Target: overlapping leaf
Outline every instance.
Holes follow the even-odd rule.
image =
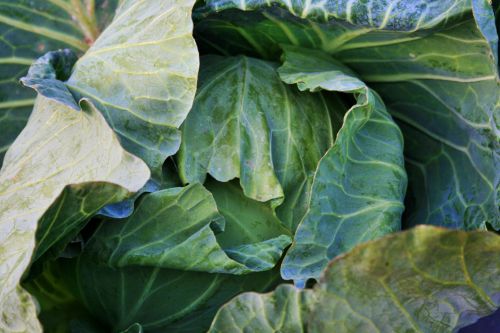
[[[491,25],[491,9],[484,9],[481,13],[474,12],[475,18],[468,18],[454,25],[450,24],[431,36],[399,45],[375,46],[370,49],[349,50],[340,53],[339,57],[359,72],[383,97],[388,107],[399,123],[405,135],[407,168],[410,175],[411,190],[409,195],[416,205],[410,208],[408,224],[424,223],[469,229],[485,228],[488,222],[496,229],[500,228],[500,221],[498,209],[499,165],[499,135],[497,114],[500,110],[500,86],[495,58],[497,41],[485,38],[481,31],[495,29],[484,20],[487,15]]]
[[[403,31],[413,31],[431,28],[450,17],[459,16],[464,12],[471,8],[471,1],[465,0],[453,0],[435,1],[423,0],[403,1],[377,0],[368,2],[361,0],[323,1],[319,0],[301,1],[294,0],[290,1],[274,0],[270,1],[260,0],[239,1],[229,0],[206,0],[206,7],[199,12],[219,12],[227,9],[256,10],[267,7],[276,6],[284,7],[295,16],[321,22],[326,22],[333,20],[345,21],[350,24],[369,29]]]
[[[248,197],[261,201],[275,200],[286,201],[277,209],[277,214],[285,224],[294,230],[305,212],[315,169],[320,158],[332,144],[334,132],[338,129],[345,107],[334,97],[326,98],[320,94],[300,93],[296,88],[285,85],[278,77],[275,64],[247,57],[235,57],[229,58],[210,56],[202,60],[199,88],[193,108],[183,126],[183,139],[179,156],[180,177],[186,182],[204,181],[207,173],[220,181],[228,181],[234,178],[240,178],[241,186]]]
[[[139,1],[127,0],[122,3],[112,23],[100,36],[83,57],[79,59],[67,84],[70,89],[77,97],[89,97],[105,117],[112,128],[119,136],[124,148],[145,160],[157,178],[161,173],[161,167],[167,156],[173,155],[178,149],[180,142],[180,134],[178,128],[184,120],[191,107],[195,92],[199,62],[197,49],[192,34],[191,11],[194,1],[188,0],[164,1]]]
[[[142,266],[129,266],[121,268],[112,268],[106,263],[95,262],[95,252],[99,250],[99,242],[91,242],[77,259],[60,259],[47,265],[42,274],[27,282],[27,288],[39,299],[41,306],[40,320],[47,330],[59,332],[80,332],[76,328],[95,333],[125,330],[131,326],[137,329],[139,325],[145,332],[169,332],[194,333],[206,331],[213,317],[220,306],[236,295],[244,291],[267,291],[279,282],[279,273],[277,269],[240,276],[228,274],[213,274],[197,271],[184,271]],[[200,259],[207,259],[202,252],[192,250],[189,256],[184,257],[185,266],[196,266]],[[106,223],[123,223],[118,221],[107,221]],[[56,315],[61,311],[65,315]]]
[[[100,226],[79,257],[71,260],[61,259],[47,266],[42,275],[28,282],[29,290],[42,300],[41,323],[55,329],[65,330],[69,327],[91,327],[93,332],[121,331],[130,327],[150,332],[199,332],[207,329],[216,311],[222,304],[242,291],[265,291],[276,285],[279,275],[278,269],[270,270],[281,256],[281,251],[290,241],[286,229],[282,226],[269,205],[246,198],[237,184],[209,181],[207,185],[213,193],[214,197],[200,184],[193,184],[184,188],[175,188],[144,195],[130,218],[123,220],[107,221]],[[245,275],[211,274],[205,271],[233,273],[248,273],[256,270],[269,270],[264,272]],[[65,316],[59,320],[52,317],[56,311],[65,311]],[[185,270],[174,270],[160,267],[177,267]],[[225,217],[227,230],[223,232]]]
[[[219,48],[224,52],[245,52],[250,49],[266,58],[277,57],[280,43],[322,49],[356,71],[362,80],[379,93],[393,116],[401,127],[405,138],[405,154],[410,183],[408,198],[408,225],[424,223],[469,229],[484,228],[489,224],[496,229],[500,228],[498,192],[500,175],[497,171],[499,163],[498,116],[500,108],[500,86],[498,78],[496,57],[497,39],[491,7],[486,0],[440,1],[390,1],[369,1],[280,3],[294,14],[311,19],[303,20],[276,9],[256,13],[230,12],[210,16],[199,24],[198,33],[203,44]],[[262,7],[263,2],[239,3],[214,1],[209,3],[209,11],[236,8],[254,9]],[[215,44],[215,35],[229,41],[228,46]]]
[[[56,288],[67,288],[87,310],[95,321],[101,325],[95,332],[107,332],[124,330],[137,322],[146,332],[159,333],[165,332],[196,333],[206,331],[218,308],[233,297],[244,291],[267,291],[277,285],[279,275],[276,270],[250,274],[242,276],[162,269],[157,267],[141,267],[135,266],[113,269],[106,265],[99,265],[92,261],[85,254],[77,259],[59,259],[56,263],[63,272]],[[75,314],[74,319],[85,318]],[[63,304],[58,309],[66,309]]]
[[[330,259],[361,243],[401,229],[401,216],[404,208],[403,203],[407,181],[403,157],[403,140],[400,131],[387,112],[380,97],[355,76],[350,70],[321,51],[306,50],[294,47],[284,47],[284,65],[278,69],[280,76],[286,83],[297,84],[300,90],[316,91],[321,89],[356,94],[357,103],[345,115],[343,124],[332,147],[321,160],[315,175],[308,210],[297,230],[293,244],[286,256],[282,265],[282,276],[286,279],[293,279],[301,286],[310,278],[318,278]]]
[[[271,269],[275,266],[285,248],[291,241],[287,231],[271,213],[267,215],[274,219],[270,221],[262,216],[255,214],[263,204],[255,201],[256,209],[249,209],[250,214],[246,215],[234,205],[225,205],[224,213],[230,217],[231,231],[220,243],[216,234],[224,235],[225,223],[224,217],[218,211],[216,202],[209,191],[199,184],[193,184],[183,188],[173,188],[145,195],[131,217],[121,222],[102,224],[92,239],[89,251],[104,262],[113,267],[121,267],[133,265],[139,265],[217,273],[240,274]],[[217,197],[225,202],[231,194],[221,185],[212,185],[218,190]],[[240,203],[252,204],[251,200],[240,194]],[[247,234],[252,234],[252,238],[244,239]]]
[[[286,228],[276,216],[270,204],[262,203],[248,198],[244,194],[237,181],[222,183],[210,179],[204,184],[213,196],[217,205],[217,209],[224,218],[226,222],[224,232],[217,235],[218,240],[224,248],[233,248],[241,245],[258,243],[264,240],[273,238],[279,235],[291,235],[290,231]]]
[[[117,202],[129,197],[131,193],[122,187],[115,184],[101,182],[75,185],[66,188],[39,221],[36,234],[36,250],[31,261],[35,261],[45,254],[47,258],[56,257],[84,226],[89,218],[101,208],[108,204]],[[75,111],[80,111],[80,107],[62,81],[70,75],[72,66],[76,60],[75,54],[68,49],[48,53],[33,63],[28,72],[27,76],[20,80],[23,84],[36,90],[39,94]]]
[[[0,276],[0,311],[1,315],[0,330],[7,332],[34,332],[39,330],[30,296],[17,286],[24,271],[28,266],[35,247],[35,233],[39,220],[47,221],[43,225],[50,229],[49,220],[56,219],[60,214],[68,218],[63,227],[74,228],[73,223],[81,223],[80,219],[108,203],[110,198],[97,197],[93,198],[95,206],[85,203],[86,196],[109,194],[100,190],[110,185],[115,189],[122,187],[115,195],[121,199],[131,192],[137,191],[145,183],[149,176],[147,166],[141,161],[123,150],[114,134],[98,111],[88,102],[82,101],[82,110],[77,111],[67,105],[76,104],[72,98],[63,103],[59,100],[39,95],[32,115],[26,127],[6,154],[4,164],[0,173],[0,223],[2,231],[0,238],[0,262],[2,269]],[[71,202],[71,206],[81,204],[87,211],[73,211],[70,215],[66,209],[73,208],[65,204],[64,199],[58,199],[65,187],[73,184],[77,185],[65,191],[83,191],[87,193],[79,202]],[[49,208],[57,201],[64,207],[57,212]],[[57,86],[52,93],[57,96],[63,96],[64,92],[56,91],[62,86]],[[50,235],[52,240],[58,240],[66,235]],[[85,183],[97,183],[102,185],[92,184],[93,188],[86,187]],[[50,216],[43,216],[49,210]]]
[[[31,261],[39,260],[41,257],[45,257],[43,260],[56,258],[77,235],[87,223],[89,219],[97,213],[104,206],[118,202],[131,196],[131,193],[124,188],[114,184],[102,182],[95,183],[87,183],[66,187],[38,222],[38,226],[36,232],[36,249]]]
[[[1,0],[0,5],[0,130],[0,166],[4,155],[9,146],[25,125],[34,105],[35,95],[31,89],[23,88],[18,82],[19,78],[27,74],[28,68],[33,61],[48,51],[66,48],[70,48],[80,53],[85,51],[113,16],[118,0],[100,0],[94,1],[80,0],[75,1],[65,0],[34,1],[28,0]]]
[[[263,333],[280,331],[284,333],[367,332],[453,332],[491,313],[500,306],[500,284],[497,277],[500,272],[500,262],[490,259],[500,255],[500,237],[493,233],[481,231],[472,232],[454,231],[427,226],[423,226],[359,246],[344,256],[339,257],[330,264],[319,284],[312,290],[299,291],[287,286],[279,287],[272,295],[242,294],[220,309],[209,332],[242,331],[248,330]],[[276,313],[290,321],[276,322]],[[309,314],[301,317],[301,313]]]
[[[486,0],[261,1],[208,0],[199,10],[198,40],[202,47],[228,56],[206,58],[195,107],[185,123],[184,143],[179,157],[182,180],[190,185],[140,196],[136,213],[123,221],[104,221],[78,258],[47,263],[40,259],[30,278],[46,268],[33,282],[45,330],[57,332],[203,332],[219,306],[242,290],[266,290],[279,276],[273,267],[290,241],[288,233],[298,227],[295,242],[284,261],[282,275],[301,284],[318,275],[329,259],[362,242],[399,229],[406,180],[402,157],[402,136],[385,109],[385,104],[404,130],[406,158],[411,181],[407,224],[428,223],[468,229],[499,227],[499,141],[500,81],[498,77],[498,36],[491,4]],[[192,105],[199,59],[192,36],[191,8],[194,1],[124,0],[116,20],[78,64],[66,87],[75,58],[68,50],[49,53],[35,64],[23,83],[41,92],[29,125],[9,152],[0,175],[0,231],[0,286],[0,332],[40,332],[32,298],[17,284],[31,259],[55,257],[103,205],[125,198],[142,186],[149,174],[145,165],[118,145],[145,159],[159,181],[163,161],[178,150],[181,135],[178,129]],[[211,329],[215,332],[237,331],[290,332],[455,331],[500,306],[499,264],[490,258],[498,256],[500,245],[497,235],[483,232],[466,233],[432,228],[422,228],[367,244],[334,261],[315,290],[302,291],[287,285],[268,295],[245,294],[221,309]],[[50,45],[71,46],[84,50],[95,38],[104,11],[94,11],[93,1],[50,0],[43,2],[0,1],[0,47],[0,99],[0,145],[7,144],[22,125],[31,100],[11,84],[33,55]],[[133,199],[107,209],[108,216],[125,216],[133,212]],[[321,89],[353,94],[357,104],[346,113],[339,94],[316,92]],[[277,76],[275,63],[234,55],[243,53],[276,62],[284,49],[284,63]],[[91,225],[78,237],[85,240],[94,231]],[[73,96],[89,98],[94,103],[74,101]],[[60,270],[54,276],[46,273],[54,267]],[[498,2],[491,3],[498,16]]]

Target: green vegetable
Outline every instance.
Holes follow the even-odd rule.
[[[53,332],[57,333],[254,332],[456,332],[499,308],[500,241],[495,232],[500,230],[500,86],[498,54],[499,0],[348,0],[270,1],[198,0],[0,0],[0,333]]]
[[[338,130],[345,108],[338,98],[329,99],[321,94],[300,93],[296,88],[287,86],[278,76],[276,64],[252,58],[240,57],[227,58],[210,56],[202,59],[199,89],[192,109],[183,126],[183,138],[179,155],[179,172],[185,183],[204,181],[207,174],[222,182],[238,178],[246,196],[259,201],[273,200],[275,206],[283,202],[283,207],[278,208],[278,215],[287,226],[294,230],[305,213],[315,170],[319,161],[333,142],[334,131]]]

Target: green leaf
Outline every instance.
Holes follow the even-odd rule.
[[[27,87],[34,89],[38,93],[46,97],[54,100],[79,112],[80,107],[62,81],[66,80],[70,76],[73,65],[77,61],[77,57],[75,53],[68,49],[53,51],[49,52],[35,61],[29,69],[26,77],[21,78],[21,83]]]
[[[214,319],[213,323],[208,332],[213,333],[238,332],[263,332],[302,333],[308,332],[306,327],[314,299],[311,290],[301,290],[289,285],[280,285],[274,292],[266,294],[245,293],[235,298],[221,308]]]
[[[196,31],[201,45],[228,54],[237,54],[242,51],[246,54],[258,55],[269,60],[280,56],[280,43],[324,50],[329,53],[336,53],[345,48],[363,48],[377,45],[396,44],[419,38],[426,35],[450,17],[454,18],[471,9],[470,0],[446,0],[437,2],[426,0],[389,2],[385,0],[366,1],[362,0],[323,1],[319,0],[306,1],[260,0],[245,1],[223,0],[207,0],[206,5],[197,9],[195,16],[199,21]],[[233,9],[256,12],[239,13]],[[224,39],[224,43],[216,42]]]
[[[39,221],[36,233],[36,250],[31,261],[35,261],[50,250],[45,257],[49,258],[56,257],[78,233],[86,223],[89,218],[105,205],[123,200],[132,195],[124,188],[115,184],[101,182],[67,186],[58,198],[45,213]],[[27,76],[20,80],[23,84],[34,89],[40,94],[74,110],[79,112],[80,108],[62,81],[70,76],[73,65],[76,60],[76,55],[68,49],[50,52],[37,60],[30,68]]]
[[[132,216],[120,222],[103,223],[91,240],[89,253],[112,267],[121,267],[133,265],[139,265],[217,273],[243,274],[255,271],[269,270],[275,266],[285,248],[292,242],[288,235],[281,233],[279,221],[271,221],[277,224],[274,228],[265,225],[268,221],[257,216],[251,216],[254,220],[249,222],[249,216],[239,216],[229,222],[244,225],[244,234],[254,232],[255,236],[247,242],[242,241],[235,243],[222,242],[219,244],[216,234],[224,231],[226,221],[217,209],[216,203],[209,191],[199,184],[193,184],[183,188],[173,188],[144,195]],[[239,213],[235,207],[226,207],[226,214],[230,211],[232,217]],[[227,251],[223,249],[224,244],[228,246]]]
[[[177,151],[180,143],[180,133],[178,128],[184,120],[192,105],[196,88],[197,75],[199,64],[198,53],[192,33],[191,9],[195,1],[189,0],[175,2],[158,0],[150,1],[125,0],[119,9],[114,20],[86,53],[76,64],[67,84],[72,93],[79,97],[87,97],[92,100],[118,135],[125,149],[143,159],[157,178],[161,175],[161,167],[166,158]]]
[[[493,0],[492,3],[492,5],[494,13],[496,20],[496,22],[497,34],[500,30],[500,0]],[[500,48],[499,51],[500,53]],[[499,57],[500,59],[500,54]]]
[[[66,247],[70,241],[74,239],[87,223],[89,219],[93,216],[103,207],[109,204],[115,203],[130,197],[132,193],[119,185],[103,182],[93,182],[67,186],[39,220],[36,232],[36,248],[32,258],[32,262],[56,258]]]
[[[245,196],[237,181],[222,183],[210,179],[204,184],[213,196],[217,205],[217,209],[224,218],[226,222],[224,232],[217,234],[217,239],[224,248],[229,248],[241,245],[258,243],[265,240],[281,235],[290,235],[290,231],[282,225],[281,221],[277,218],[272,208],[269,204],[264,203],[253,200]]]
[[[495,8],[496,4],[492,4],[492,0],[471,0],[472,4],[473,14],[478,28],[480,32],[484,39],[488,42],[490,49],[489,55],[493,60],[494,63],[498,65],[499,60],[498,57],[499,48],[498,47],[499,38],[495,24]]]
[[[320,161],[314,179],[311,198],[308,211],[298,228],[293,243],[282,264],[282,278],[295,280],[297,284],[302,285],[310,278],[318,278],[330,259],[351,249],[356,245],[401,229],[401,217],[404,207],[403,203],[407,181],[403,156],[403,140],[399,129],[388,114],[380,97],[355,76],[350,70],[323,52],[284,46],[284,65],[278,69],[280,76],[286,83],[297,84],[300,90],[315,91],[321,89],[355,94],[357,102],[347,113],[344,118],[344,123],[338,134],[333,146]]]
[[[495,230],[500,228],[499,211],[500,177],[498,171],[500,151],[499,136],[500,84],[496,57],[497,37],[493,25],[493,13],[486,0],[430,1],[406,1],[390,2],[378,0],[368,1],[331,2],[333,7],[325,12],[322,6],[316,13],[324,13],[323,18],[314,15],[314,2],[293,3],[291,14],[302,12],[295,7],[307,8],[309,20],[301,19],[276,8],[253,13],[229,11],[225,14],[212,15],[200,22],[197,29],[201,42],[216,47],[227,53],[238,52],[253,49],[266,58],[276,58],[281,43],[322,49],[355,71],[363,81],[380,94],[391,114],[401,128],[405,139],[406,166],[409,176],[409,187],[406,225],[411,226],[421,223],[468,229],[486,228],[489,223]],[[210,2],[210,11],[242,6],[224,2]],[[243,3],[247,9],[261,8],[262,1],[249,4]],[[229,47],[218,45],[216,37],[228,40]],[[419,18],[416,25],[412,17]]]
[[[500,273],[500,263],[496,260],[490,260],[500,255],[500,237],[494,233],[482,231],[468,232],[448,230],[429,226],[422,226],[358,246],[350,252],[333,260],[323,275],[319,284],[312,290],[304,290],[302,295],[291,287],[281,286],[271,295],[242,294],[220,309],[212,326],[212,332],[217,332],[219,328],[231,327],[233,332],[249,328],[256,332],[274,332],[272,311],[280,310],[281,318],[289,318],[296,325],[279,331],[285,333],[300,332],[300,313],[308,313],[302,320],[310,333],[334,332],[454,332],[495,311],[500,305],[500,283],[497,278]],[[302,296],[315,301],[309,303],[296,301]]]
[[[278,282],[279,274],[276,270],[250,274],[242,276],[162,269],[157,267],[147,267],[133,266],[116,269],[96,263],[85,253],[77,259],[59,259],[56,263],[62,272],[61,276],[64,281],[62,288],[68,288],[90,313],[93,319],[103,324],[104,328],[103,332],[114,332],[124,330],[136,323],[142,326],[145,332],[157,333],[168,332],[191,333],[205,332],[219,307],[236,295],[245,291],[254,291],[263,292],[275,287]],[[190,257],[184,259],[189,261]]]
[[[460,22],[446,25],[438,32],[426,37],[398,45],[374,46],[369,49],[353,49],[342,52],[337,56],[351,66],[383,97],[388,108],[401,127],[405,137],[405,152],[410,181],[408,216],[407,224],[411,226],[421,223],[468,229],[485,228],[489,222],[496,230],[500,228],[498,191],[500,182],[498,170],[500,145],[497,115],[500,109],[500,84],[493,50],[497,42],[485,37],[480,31],[495,29],[491,25],[487,27],[481,15],[492,15],[490,7],[489,11],[474,12],[475,18],[464,19]]]
[[[0,237],[0,262],[4,268],[0,274],[0,296],[1,330],[5,332],[35,332],[40,330],[35,317],[34,307],[29,296],[17,286],[24,272],[28,266],[35,247],[35,234],[38,222],[68,185],[100,182],[122,187],[128,192],[134,192],[141,188],[149,177],[147,166],[140,160],[123,150],[114,134],[98,111],[87,101],[81,101],[82,110],[77,111],[58,101],[39,95],[36,101],[34,110],[27,125],[6,154],[3,166],[0,172],[0,224],[3,232]]]
[[[0,139],[0,166],[7,149],[24,127],[32,110],[36,96],[32,90],[23,88],[18,82],[19,78],[27,74],[28,68],[33,61],[48,51],[57,49],[70,48],[81,53],[85,51],[101,30],[111,19],[117,4],[117,0],[96,0],[92,11],[87,9],[88,1],[80,0],[54,0],[42,1],[20,0],[0,0],[0,126],[1,130]]]
[[[305,212],[315,169],[320,158],[332,144],[334,131],[339,125],[344,108],[335,96],[327,98],[321,94],[301,93],[294,87],[286,86],[278,77],[275,64],[252,58],[207,56],[202,58],[199,89],[192,110],[183,125],[183,138],[178,158],[180,176],[185,183],[204,182],[207,173],[222,183],[238,177],[246,196],[259,201],[273,200],[273,206],[278,205],[284,198],[284,202],[277,210],[277,216],[293,231]],[[335,117],[333,127],[331,117]]]
[[[142,333],[144,332],[142,326],[137,323],[136,323],[132,325],[127,329],[122,332],[123,333]]]
[[[419,0],[391,2],[386,0],[377,0],[370,2],[362,0],[350,0],[332,1],[312,0],[307,2],[275,0],[270,1],[262,0],[241,1],[229,0],[206,0],[206,7],[199,12],[219,12],[227,9],[254,10],[274,6],[284,7],[293,15],[301,18],[305,18],[320,22],[327,22],[335,20],[344,21],[359,27],[381,30],[391,30],[403,32],[431,28],[447,18],[460,14],[470,8],[471,4],[469,0],[445,0],[437,2],[426,0]]]
[[[268,266],[273,265],[281,258],[283,251],[291,242],[291,233],[276,216],[271,205],[259,202],[246,197],[236,181],[225,183],[209,180],[206,185],[216,201],[217,208],[226,221],[224,232],[217,234],[217,240],[229,257],[249,267],[257,267],[262,266],[262,261],[269,262]]]
[[[45,332],[58,333],[90,333],[105,332],[99,324],[89,313],[74,295],[65,283],[63,275],[65,273],[55,261],[43,264],[43,272],[35,277],[31,274],[28,278],[28,280],[23,282],[23,286],[28,291],[36,298],[38,305],[38,316]]]

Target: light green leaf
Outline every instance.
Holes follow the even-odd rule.
[[[124,148],[143,159],[158,178],[161,174],[161,167],[166,158],[177,151],[180,143],[180,133],[178,128],[184,120],[192,105],[195,92],[199,64],[198,53],[192,34],[191,10],[195,0],[161,1],[163,0],[143,1],[125,0],[119,9],[114,20],[82,58],[76,64],[67,85],[76,96],[90,98],[105,117],[112,128],[117,133]]]
[[[308,7],[308,15],[312,20],[299,19],[276,8],[252,13],[230,11],[201,20],[197,30],[202,43],[233,52],[243,52],[252,49],[265,58],[276,58],[282,43],[322,49],[355,71],[363,81],[380,94],[391,114],[401,128],[405,139],[405,154],[410,186],[408,191],[407,226],[425,223],[465,229],[486,228],[488,224],[496,229],[500,228],[499,210],[500,175],[497,171],[500,164],[499,124],[500,104],[500,84],[496,59],[497,39],[493,25],[493,13],[486,0],[468,0],[431,2],[406,0],[394,2],[378,0],[369,2],[353,1],[337,3],[325,18],[332,17],[326,22],[313,14],[311,3],[303,1],[303,8]],[[213,1],[212,10],[231,7],[230,2]],[[405,32],[390,24],[391,20],[412,28]],[[229,46],[217,45],[215,37],[227,39]],[[387,17],[385,28],[380,31],[380,17]],[[244,7],[249,9],[258,8],[259,2]],[[412,17],[419,17],[421,23],[416,25]],[[301,12],[295,8],[292,14]],[[351,25],[348,16],[356,25]],[[325,13],[322,8],[317,13]]]
[[[361,331],[373,331],[377,327],[380,331],[453,332],[495,311],[500,305],[500,284],[496,278],[500,272],[499,262],[491,259],[500,253],[500,238],[492,232],[462,232],[430,227],[420,227],[410,231],[388,237],[380,241],[360,246],[346,256],[333,262],[322,278],[322,282],[316,292],[318,299],[312,317],[326,319],[311,321],[311,332],[326,332],[343,323],[346,332],[354,330]],[[365,302],[367,297],[376,302]]]
[[[334,132],[339,126],[344,107],[335,96],[327,98],[320,93],[300,93],[296,88],[285,85],[278,77],[275,64],[252,58],[242,57],[227,58],[214,56],[203,57],[200,75],[200,83],[194,105],[183,126],[183,138],[179,155],[179,172],[184,182],[204,182],[207,173],[222,183],[238,177],[246,196],[259,201],[274,200],[273,205],[278,205],[284,198],[284,202],[277,210],[277,216],[293,231],[305,212],[315,169],[320,158],[332,144]],[[331,117],[336,117],[333,126]]]
[[[298,228],[293,243],[282,264],[282,278],[295,280],[297,284],[302,285],[310,278],[318,279],[329,260],[361,243],[401,229],[401,217],[404,207],[403,203],[407,180],[404,168],[402,136],[397,126],[388,114],[380,97],[355,76],[351,71],[321,51],[306,50],[294,47],[284,47],[284,65],[278,69],[280,76],[287,84],[298,84],[299,89],[315,91],[321,89],[355,94],[357,102],[347,113],[344,118],[344,123],[338,134],[333,146],[320,161],[314,179],[311,198],[308,211]]]
[[[25,125],[32,110],[35,99],[35,93],[30,89],[23,88],[19,83],[19,79],[26,74],[31,63],[48,51],[66,48],[70,48],[80,53],[84,52],[114,15],[118,0],[101,0],[93,1],[94,6],[89,6],[90,0],[51,0],[43,1],[21,0],[0,0],[0,6],[0,154],[0,166],[6,151]]]
[[[255,216],[252,225],[246,216],[239,216],[235,207],[230,208],[231,216],[238,216],[231,223],[246,224],[244,234],[255,232],[255,237],[246,242],[228,243],[227,251],[223,250],[224,243],[219,244],[216,234],[224,231],[225,220],[218,210],[214,197],[201,185],[196,183],[183,188],[175,188],[159,191],[145,195],[136,208],[132,216],[122,221],[103,223],[90,241],[91,255],[113,267],[120,267],[138,265],[216,273],[242,274],[257,271],[269,270],[275,266],[283,251],[291,242],[290,237],[280,232],[280,225],[276,218],[274,230],[266,225],[268,221]]]
[[[38,223],[36,234],[36,250],[31,261],[37,260],[48,251],[46,258],[56,257],[84,226],[89,218],[105,205],[123,200],[132,194],[122,187],[115,184],[102,182],[94,183],[74,184],[65,188],[58,198],[45,213]],[[40,94],[76,111],[80,111],[80,107],[76,102],[62,81],[71,75],[71,70],[76,59],[76,55],[68,49],[50,52],[37,60],[30,68],[27,76],[20,80],[23,84],[34,89]]]
[[[123,150],[114,134],[98,111],[88,102],[82,101],[82,111],[76,111],[64,104],[40,95],[36,101],[34,110],[26,127],[16,140],[7,153],[0,174],[0,224],[2,228],[0,239],[0,262],[3,268],[0,274],[0,314],[1,312],[0,330],[6,332],[34,332],[40,330],[35,320],[27,320],[28,316],[34,319],[34,306],[30,302],[25,311],[20,308],[20,301],[27,303],[28,295],[17,286],[24,272],[28,266],[35,247],[35,232],[39,221],[68,185],[95,182],[111,183],[122,187],[129,192],[134,192],[141,188],[149,177],[147,166],[140,160]]]
[[[500,305],[500,283],[497,277],[500,273],[500,262],[491,259],[500,256],[500,237],[494,233],[482,231],[468,232],[448,230],[429,226],[422,226],[361,245],[332,261],[323,275],[319,284],[312,290],[304,290],[302,295],[291,287],[281,286],[272,294],[259,295],[253,294],[242,294],[220,309],[212,325],[212,332],[218,332],[220,328],[233,328],[227,332],[251,328],[251,332],[276,332],[271,314],[278,309],[282,318],[288,318],[297,325],[301,323],[298,313],[308,313],[302,320],[310,333],[336,332],[340,333],[403,332],[454,332],[495,311]],[[303,332],[295,326],[288,328],[280,325],[282,333]],[[309,303],[296,301],[305,297],[315,301]]]
[[[312,291],[308,290],[301,290],[289,285],[280,285],[274,292],[266,294],[245,293],[235,298],[221,308],[214,319],[213,323],[208,332],[213,333],[240,332],[262,332],[303,333],[307,332],[306,326],[309,320],[310,310],[312,309],[314,298]]]

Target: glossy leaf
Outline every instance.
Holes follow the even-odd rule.
[[[279,220],[274,228],[266,225],[267,221],[256,216],[252,216],[254,224],[249,223],[248,217],[238,215],[236,207],[228,207],[235,219],[229,222],[243,226],[244,234],[255,233],[251,240],[237,242],[240,237],[224,243],[219,244],[216,234],[224,231],[226,221],[217,209],[216,203],[209,191],[199,184],[193,184],[183,188],[174,188],[147,194],[143,197],[132,216],[122,222],[111,222],[102,224],[90,242],[91,254],[111,266],[118,267],[137,265],[218,273],[240,274],[271,269],[275,266],[285,247],[291,243],[290,237],[280,232]],[[225,244],[227,250],[222,249]]]
[[[405,1],[391,2],[379,0],[366,2],[356,1],[342,2],[326,11],[323,5],[315,12],[311,2],[292,3],[293,11],[273,9],[252,13],[232,11],[210,16],[200,22],[197,30],[202,42],[220,49],[227,54],[245,52],[250,49],[265,58],[277,58],[282,43],[322,49],[355,71],[363,81],[380,94],[389,111],[401,128],[405,138],[405,154],[410,186],[408,194],[407,226],[423,223],[466,229],[486,228],[488,224],[496,229],[500,228],[498,189],[500,185],[499,166],[498,115],[500,100],[500,84],[498,79],[496,53],[498,37],[493,26],[493,12],[486,0],[437,1]],[[213,1],[208,8],[212,12],[226,8],[238,8],[255,9],[262,5],[261,1],[241,4]],[[306,9],[308,20],[294,17]],[[216,38],[228,40],[228,46],[216,43]],[[323,13],[328,22],[313,13]]]
[[[91,8],[88,0],[59,0],[43,1],[21,0],[1,0],[0,6],[0,166],[7,149],[24,127],[33,108],[36,95],[31,89],[24,88],[19,84],[18,80],[27,73],[29,67],[34,60],[51,50],[70,48],[79,53],[84,52],[111,19],[117,5],[118,0],[96,0]]]
[[[207,173],[222,183],[238,177],[246,196],[259,201],[274,200],[273,206],[284,200],[276,214],[293,231],[306,211],[313,174],[319,160],[333,142],[332,113],[335,118],[333,127],[338,128],[344,107],[335,97],[327,98],[321,94],[299,93],[295,87],[290,87],[282,83],[277,74],[275,64],[247,57],[237,57],[229,58],[209,56],[202,59],[200,84],[193,108],[183,126],[183,139],[178,159],[180,176],[186,182],[204,182]]]
[[[112,128],[117,133],[124,148],[146,161],[156,178],[161,175],[161,167],[166,158],[177,151],[180,143],[180,133],[178,128],[184,120],[191,107],[195,92],[199,62],[196,45],[191,34],[192,30],[191,11],[194,1],[190,0],[164,1],[141,1],[125,0],[119,9],[114,20],[76,64],[67,85],[76,96],[90,98],[105,117]]]
[[[145,183],[149,176],[149,171],[144,163],[121,148],[114,134],[98,111],[88,102],[82,101],[82,110],[76,111],[58,101],[39,95],[32,115],[28,124],[7,153],[0,174],[0,224],[2,228],[0,239],[0,262],[3,268],[0,274],[0,311],[2,315],[0,323],[1,330],[7,332],[40,331],[34,316],[34,308],[28,295],[17,286],[25,270],[28,266],[35,247],[35,232],[39,221],[68,185],[99,182],[114,184],[123,187],[125,191],[132,192],[136,191]]]
[[[287,286],[280,287],[272,294],[259,295],[253,294],[242,294],[230,302],[219,311],[212,326],[212,332],[218,332],[219,328],[231,327],[233,331],[248,329],[264,333],[276,331],[272,323],[276,316],[269,316],[276,309],[280,310],[281,318],[290,318],[293,323],[300,324],[298,313],[310,313],[301,319],[307,324],[307,333],[346,332],[455,332],[500,307],[500,284],[497,277],[500,272],[500,262],[490,259],[500,255],[500,237],[493,233],[483,231],[467,232],[449,230],[427,226],[422,226],[358,246],[350,252],[333,260],[322,277],[320,283],[312,290],[304,290],[302,296],[298,291]],[[280,328],[282,333],[303,332],[296,326]],[[297,302],[299,297],[310,297],[314,302]]]
[[[294,47],[284,47],[284,65],[278,69],[280,76],[286,83],[297,84],[300,90],[316,91],[320,89],[355,94],[357,102],[347,113],[344,118],[344,123],[338,134],[333,146],[320,161],[314,179],[308,211],[298,228],[293,243],[282,264],[282,276],[286,279],[292,279],[302,287],[309,278],[317,279],[330,259],[351,249],[356,245],[401,229],[401,217],[404,207],[403,203],[407,181],[403,156],[403,140],[399,129],[387,112],[383,103],[378,95],[370,89],[347,68],[323,52],[307,50]]]

